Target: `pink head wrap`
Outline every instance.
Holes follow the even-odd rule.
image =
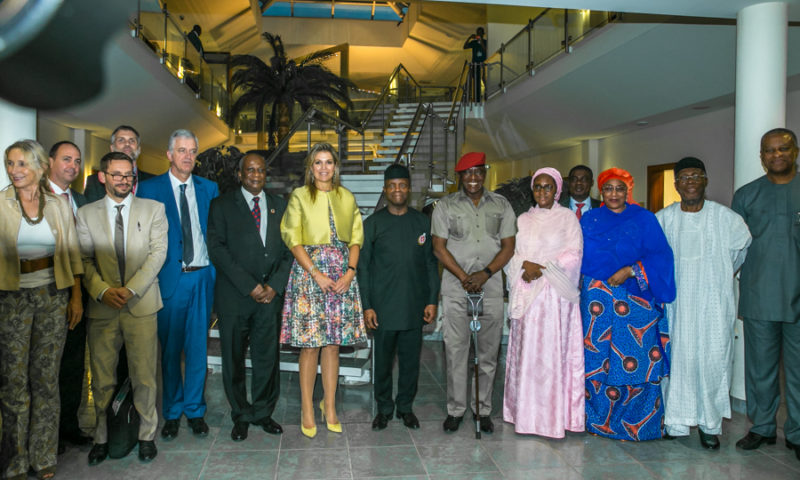
[[[531,188],[533,189],[534,182],[537,177],[542,174],[546,175],[550,177],[554,180],[556,186],[556,190],[554,200],[557,203],[560,197],[562,190],[563,180],[561,175],[559,171],[553,168],[549,167],[545,167],[539,169],[533,174],[531,182]]]

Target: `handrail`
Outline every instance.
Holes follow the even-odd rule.
[[[618,16],[613,12],[602,12],[583,10],[546,8],[530,21],[508,40],[502,43],[497,51],[490,55],[487,60],[499,58],[499,61],[486,62],[487,67],[486,94],[487,98],[503,91],[508,84],[530,73],[562,52],[571,54],[573,45],[589,33],[615,20]],[[542,30],[535,28],[545,16],[553,16],[553,21],[558,20],[557,28],[563,30],[560,41],[554,37],[555,43],[547,37],[534,38],[534,33]],[[514,72],[508,81],[503,74],[507,71]],[[520,42],[525,42],[526,46],[519,48]],[[491,68],[499,63],[499,70]],[[510,59],[506,59],[506,52],[510,53]],[[563,19],[556,17],[563,13]],[[508,48],[514,44],[514,49]]]
[[[292,136],[297,132],[302,124],[313,118],[318,116],[331,122],[352,130],[364,136],[364,130],[324,111],[318,109],[313,106],[307,110],[297,119],[288,132],[281,140],[270,155],[267,157],[265,166],[268,167],[288,145]]]
[[[392,72],[378,97],[376,99],[372,107],[364,119],[361,124],[362,129],[365,128],[376,112],[381,103],[388,94],[394,79],[398,76],[401,71],[404,71],[418,89],[420,86],[404,66],[402,63],[399,63]]]
[[[416,126],[423,112],[429,113],[432,109],[431,105],[420,102],[418,105],[407,132],[400,147],[393,163],[399,163],[413,136],[413,132],[416,130]]]
[[[465,90],[464,86],[467,80],[467,76],[469,72],[469,66],[470,62],[465,59],[457,84],[457,88],[454,94],[450,110],[448,116],[446,125],[448,126],[452,125],[454,113],[456,109],[456,105],[462,101],[463,94]]]

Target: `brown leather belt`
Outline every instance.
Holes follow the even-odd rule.
[[[54,266],[54,256],[50,256],[32,260],[20,260],[20,273],[23,274],[30,273],[49,268]]]
[[[182,267],[181,271],[185,273],[186,272],[192,272],[200,270],[204,268],[206,268],[206,266],[202,266],[198,267],[197,266],[193,267]]]

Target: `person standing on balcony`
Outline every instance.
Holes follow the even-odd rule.
[[[384,171],[384,193],[388,205],[371,216],[364,222],[365,240],[359,261],[358,274],[365,319],[368,328],[372,329],[375,348],[374,395],[379,410],[372,423],[372,429],[383,430],[394,411],[407,428],[418,429],[420,424],[412,409],[418,383],[423,326],[435,320],[438,302],[439,286],[438,262],[432,252],[429,217],[408,206],[410,190],[410,174],[408,168],[399,164],[392,164]],[[397,395],[392,401],[392,369],[396,351],[399,369]]]
[[[207,341],[216,272],[209,260],[206,236],[210,203],[218,194],[217,183],[191,174],[197,161],[198,139],[191,131],[180,129],[172,133],[169,139],[167,155],[170,165],[169,171],[140,184],[139,195],[143,198],[149,198],[164,203],[169,224],[167,258],[158,276],[164,305],[158,314],[158,335],[161,346],[163,379],[162,410],[165,422],[160,435],[165,440],[174,439],[178,434],[181,416],[185,415],[194,436],[207,437],[209,429],[204,419],[206,408],[204,392],[207,369]],[[185,357],[185,368],[182,370],[182,357]]]
[[[588,166],[582,165],[577,165],[570,170],[568,177],[568,188],[567,195],[562,195],[559,200],[559,204],[574,211],[579,221],[589,210],[599,207],[601,203],[599,200],[589,197],[593,182],[593,172]]]
[[[265,159],[259,153],[249,153],[242,157],[239,166],[240,188],[222,195],[212,202],[209,215],[208,238],[209,257],[219,273],[215,289],[215,308],[219,316],[219,324],[224,388],[231,408],[231,415],[234,425],[231,434],[232,441],[241,441],[247,438],[249,424],[258,425],[269,434],[282,434],[283,428],[271,418],[279,396],[279,347],[280,315],[292,257],[280,236],[280,222],[286,207],[286,202],[282,197],[265,193],[266,173]],[[251,401],[247,401],[245,355],[249,346],[252,365]]]
[[[480,414],[480,429],[489,434],[495,429],[490,416],[492,412],[492,394],[504,317],[503,287],[501,270],[515,253],[516,217],[510,203],[502,196],[484,189],[486,174],[486,155],[481,152],[471,152],[462,156],[455,169],[459,176],[461,190],[442,199],[435,206],[432,219],[433,251],[445,268],[441,284],[443,315],[443,336],[445,344],[447,367],[447,417],[442,426],[446,432],[456,432],[474,395],[468,395],[469,373],[470,332],[466,293],[484,292],[483,311],[477,346],[480,366],[479,379],[479,402],[472,410]]]
[[[463,49],[472,49],[472,56],[470,68],[470,73],[471,87],[469,92],[467,92],[468,97],[472,95],[471,100],[475,103],[480,103],[482,99],[481,90],[481,84],[484,77],[485,63],[487,56],[487,42],[484,36],[485,34],[483,27],[478,27],[475,34],[470,35],[465,42]]]
[[[143,171],[137,168],[137,160],[141,153],[140,135],[133,127],[125,125],[119,125],[112,133],[110,139],[110,151],[115,152],[122,152],[129,156],[133,160],[134,172],[136,176],[133,183],[132,194],[136,194],[139,183],[154,177],[153,174]],[[98,173],[95,173],[87,178],[84,192],[87,202],[91,203],[105,196],[106,192],[104,185],[98,180]]]

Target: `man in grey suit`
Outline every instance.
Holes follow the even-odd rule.
[[[582,165],[577,165],[571,169],[567,178],[568,188],[568,195],[562,194],[559,200],[560,204],[576,213],[579,220],[581,219],[583,214],[594,208],[600,207],[600,201],[590,197],[590,193],[593,182],[593,172],[588,166]]]
[[[286,207],[286,200],[263,191],[266,179],[266,160],[257,153],[249,153],[240,160],[239,173],[242,187],[214,199],[210,207],[208,230],[208,248],[210,259],[218,271],[215,289],[215,305],[219,318],[224,389],[232,410],[233,429],[230,437],[237,442],[247,438],[249,424],[260,425],[267,433],[282,434],[282,427],[271,418],[279,393],[279,346],[278,342],[283,295],[288,279],[292,256],[280,236],[280,222]],[[249,343],[252,368],[251,395],[252,403],[247,401],[245,366],[245,353]]]
[[[157,454],[154,439],[158,421],[156,407],[157,313],[162,303],[157,276],[166,258],[168,224],[163,204],[150,200],[138,198],[130,194],[134,176],[132,159],[122,152],[110,152],[102,158],[99,179],[105,186],[107,196],[78,210],[77,228],[85,272],[84,285],[89,294],[88,337],[93,378],[92,385],[97,421],[94,437],[95,443],[88,456],[90,466],[100,464],[108,455],[106,412],[115,388],[115,372],[120,348],[124,344],[127,349],[134,404],[140,417],[139,440],[139,459],[144,462],[152,461]]]
[[[85,368],[86,322],[82,321],[68,330],[60,366],[59,381],[61,408],[59,427],[59,453],[64,452],[66,441],[80,446],[90,440],[80,429],[78,419]],[[82,158],[80,150],[77,145],[69,141],[60,141],[53,145],[49,153],[49,171],[48,175],[50,188],[54,193],[63,197],[69,204],[75,215],[79,207],[88,203],[83,195],[73,190],[70,186],[82,172]]]

